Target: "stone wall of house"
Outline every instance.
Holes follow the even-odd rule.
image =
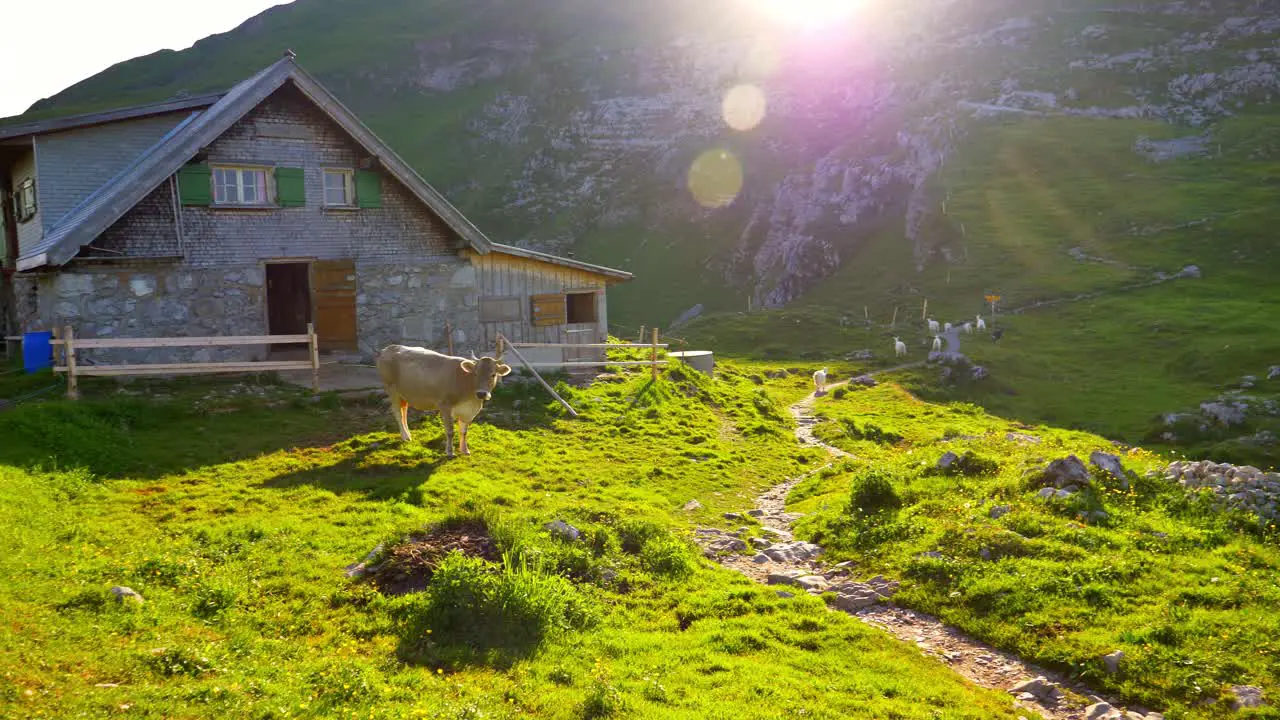
[[[25,329],[49,329],[71,325],[78,338],[262,335],[267,333],[265,272],[261,263],[216,269],[194,268],[178,263],[134,261],[125,266],[114,264],[21,278],[18,290],[20,321]],[[376,351],[392,342],[447,350],[446,327],[452,330],[455,353],[482,352],[474,271],[469,263],[456,261],[410,266],[394,263],[362,263],[357,266],[357,314],[360,360],[371,362]],[[266,359],[269,347],[251,345],[208,348],[176,348],[133,350],[86,349],[77,356],[99,364],[201,362]]]

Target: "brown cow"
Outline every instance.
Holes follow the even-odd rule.
[[[453,425],[455,418],[460,426],[460,453],[470,455],[467,439],[468,427],[481,410],[500,378],[510,373],[512,368],[501,363],[501,357],[466,358],[446,355],[424,348],[392,344],[380,351],[376,360],[378,371],[391,402],[391,407],[404,441],[412,439],[407,424],[407,409],[411,406],[420,410],[438,410],[444,423],[446,456],[453,457]]]

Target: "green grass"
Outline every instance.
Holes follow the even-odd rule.
[[[0,414],[0,547],[0,679],[0,716],[59,718],[116,714],[144,717],[720,718],[741,717],[1015,717],[1007,697],[973,690],[941,665],[805,596],[787,599],[700,559],[687,538],[692,523],[723,525],[722,512],[743,509],[761,489],[814,464],[817,453],[796,447],[780,400],[802,392],[798,377],[764,387],[751,380],[762,368],[721,364],[716,381],[669,372],[655,386],[640,372],[586,389],[559,388],[584,417],[568,421],[546,395],[503,385],[471,435],[473,457],[445,461],[436,418],[414,421],[415,441],[399,443],[388,411],[378,403],[341,405],[267,382],[248,394],[229,382],[132,383],[124,394],[108,383],[86,383],[84,400],[29,403]],[[507,561],[494,563],[448,558],[426,592],[390,598],[342,573],[378,543],[457,517],[485,517]],[[582,529],[584,540],[570,545],[554,539],[540,526],[561,518]],[[146,598],[142,606],[118,605],[107,591],[115,583],[132,587]],[[692,514],[679,509],[692,498],[705,506]]]
[[[946,622],[1018,655],[1074,674],[1129,701],[1171,710],[1169,717],[1223,718],[1223,704],[1200,708],[1201,700],[1217,700],[1228,685],[1257,684],[1271,696],[1280,691],[1280,645],[1273,629],[1280,623],[1280,535],[1274,525],[1215,512],[1177,487],[1144,475],[1169,460],[1141,449],[1121,450],[1097,435],[1009,421],[965,403],[939,405],[917,400],[893,384],[819,399],[817,435],[857,457],[798,485],[790,497],[790,510],[810,514],[798,524],[798,536],[824,545],[827,561],[854,560],[857,575],[885,574],[905,581],[895,601],[939,616]],[[1093,487],[1068,500],[1046,503],[1038,500],[1028,480],[1049,461],[1073,453],[1086,461],[1093,450],[1118,453],[1132,474],[1128,491],[1117,481],[1096,474]],[[935,462],[947,451],[970,454],[965,472],[937,473]],[[1108,674],[1100,658],[1116,649],[1126,652],[1119,675]],[[1008,438],[1009,432],[1035,436],[1038,444]],[[990,510],[1007,505],[1008,513],[993,520]],[[1105,511],[1106,519],[1080,514]],[[1274,708],[1258,717],[1276,717]]]

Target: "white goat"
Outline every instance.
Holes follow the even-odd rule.
[[[935,335],[933,339],[932,348],[932,352],[941,352],[942,348],[942,341],[940,337]]]
[[[820,393],[824,390],[827,380],[827,375],[828,371],[826,367],[817,371],[813,375],[813,380],[816,392]]]
[[[901,341],[898,337],[895,337],[895,352],[897,356],[905,356],[907,352],[907,347],[905,343]]]
[[[962,325],[963,331],[967,334],[973,334],[974,329],[972,323],[967,322]]]
[[[981,331],[986,329],[986,324],[984,320],[980,314],[976,318],[976,328]]]
[[[944,324],[944,332],[950,333],[952,331],[953,327],[952,323],[948,322]]]
[[[937,334],[939,331],[939,323],[933,319],[929,319],[928,324],[929,332]]]

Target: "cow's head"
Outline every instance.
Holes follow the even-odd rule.
[[[491,393],[499,378],[508,375],[512,369],[507,365],[502,363],[500,358],[485,357],[477,358],[472,352],[472,358],[461,363],[461,367],[466,377],[474,381],[474,390],[476,397],[482,401],[488,401],[491,397]]]

